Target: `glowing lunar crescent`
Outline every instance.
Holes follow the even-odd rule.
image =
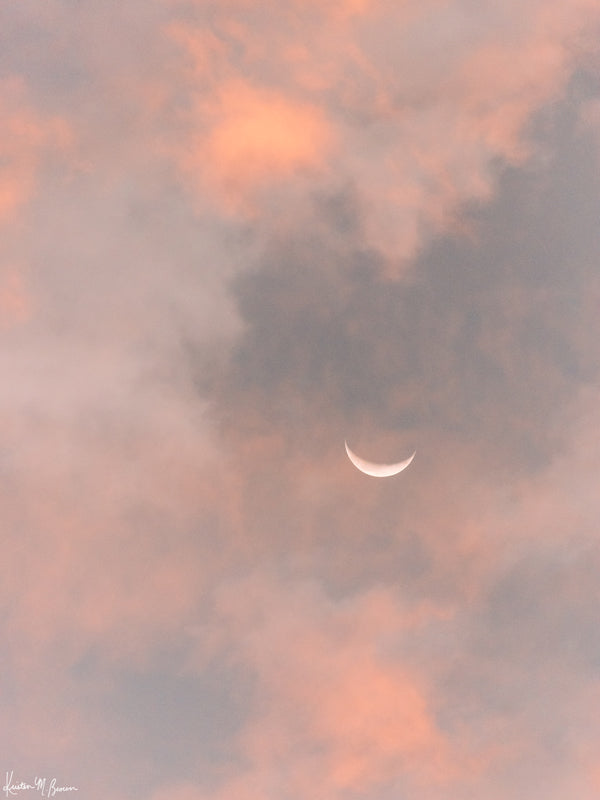
[[[416,450],[408,459],[400,462],[389,464],[380,464],[367,461],[361,458],[351,451],[345,440],[345,447],[348,457],[357,469],[367,475],[375,477],[387,477],[395,475],[406,469],[412,461],[416,454]]]

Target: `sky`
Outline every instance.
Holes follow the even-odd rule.
[[[263,0],[0,0],[0,707],[0,772],[4,796],[44,796],[33,780],[46,777],[82,800],[594,800],[600,796],[600,530],[600,225],[600,0]],[[371,478],[353,468],[343,441],[366,460],[397,463],[417,451],[410,467],[395,477]]]

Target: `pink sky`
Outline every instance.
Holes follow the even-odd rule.
[[[100,4],[85,0],[6,0],[0,12],[0,368],[0,467],[2,774],[30,784],[37,775],[76,787],[81,800],[409,800],[595,800],[600,790],[600,638],[598,634],[599,322],[599,0],[528,0],[513,2],[346,0],[272,2],[180,0]],[[344,440],[366,459],[394,462],[418,452],[408,470],[393,478],[373,479],[356,472],[344,453]]]

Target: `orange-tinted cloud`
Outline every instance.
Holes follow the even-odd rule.
[[[232,657],[252,671],[258,682],[255,709],[239,734],[240,754],[248,767],[211,796],[216,798],[253,797],[256,792],[275,799],[285,788],[292,798],[307,798],[315,785],[331,797],[346,791],[369,792],[379,785],[401,778],[415,785],[442,784],[454,780],[460,768],[451,753],[451,747],[436,724],[426,682],[393,654],[404,633],[415,625],[416,618],[397,607],[393,592],[373,591],[336,604],[309,584],[273,582],[262,572],[245,581],[225,587],[218,592],[217,616],[212,623],[226,631]],[[428,614],[417,625],[426,624],[432,617]]]
[[[48,150],[64,147],[69,139],[68,127],[64,121],[57,118],[51,119],[45,118],[34,110],[27,101],[25,89],[21,81],[14,79],[0,82],[0,117],[3,133],[0,143],[0,223],[11,221],[18,210],[30,199],[35,188],[38,169],[43,155]]]
[[[22,271],[14,269],[0,270],[0,327],[11,327],[27,321],[33,313],[33,301]]]
[[[218,460],[205,472],[212,446],[197,418],[191,420],[175,398],[156,387],[135,401],[136,411],[130,419],[127,383],[136,372],[122,362],[120,375],[115,363],[86,355],[91,372],[81,376],[82,365],[72,349],[42,365],[39,344],[34,359],[5,359],[3,368],[7,384],[2,403],[3,477],[2,523],[6,557],[2,569],[2,599],[10,608],[5,627],[14,647],[15,663],[30,665],[50,653],[66,665],[100,640],[106,657],[144,659],[160,631],[168,630],[176,617],[183,623],[192,612],[209,569],[212,507],[215,501]],[[192,538],[187,529],[206,512],[208,516]],[[210,544],[203,556],[195,550]],[[167,529],[159,523],[168,519]]]
[[[277,216],[296,217],[310,200],[310,189],[334,188],[350,184],[358,188],[363,234],[370,244],[400,258],[413,255],[424,239],[453,225],[462,203],[489,198],[494,188],[494,161],[499,158],[514,163],[528,157],[528,123],[545,104],[562,96],[579,54],[572,44],[596,10],[587,3],[575,4],[565,16],[563,3],[530,3],[515,24],[511,10],[487,10],[476,21],[458,4],[339,4],[323,7],[306,2],[262,12],[245,3],[226,4],[202,26],[181,22],[171,26],[170,33],[193,64],[187,75],[191,112],[184,123],[189,132],[171,142],[174,155],[205,204],[213,189],[232,211],[262,207],[258,194],[277,184],[287,202],[278,201]],[[302,184],[305,169],[315,169],[311,184]],[[192,3],[202,17],[206,6]],[[193,178],[209,174],[211,183]]]
[[[214,107],[204,119],[197,117],[196,124],[200,129],[207,124],[208,132],[192,138],[180,165],[192,184],[207,191],[214,189],[228,209],[251,209],[254,197],[264,190],[324,168],[332,144],[332,131],[324,113],[310,104],[291,100],[278,92],[255,87],[241,80],[233,80],[218,87],[214,101]]]

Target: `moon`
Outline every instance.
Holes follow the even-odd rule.
[[[409,466],[416,454],[416,449],[411,456],[400,462],[389,464],[380,464],[367,461],[361,458],[353,452],[345,440],[345,448],[349,459],[358,470],[367,475],[375,477],[389,477],[398,474]]]

